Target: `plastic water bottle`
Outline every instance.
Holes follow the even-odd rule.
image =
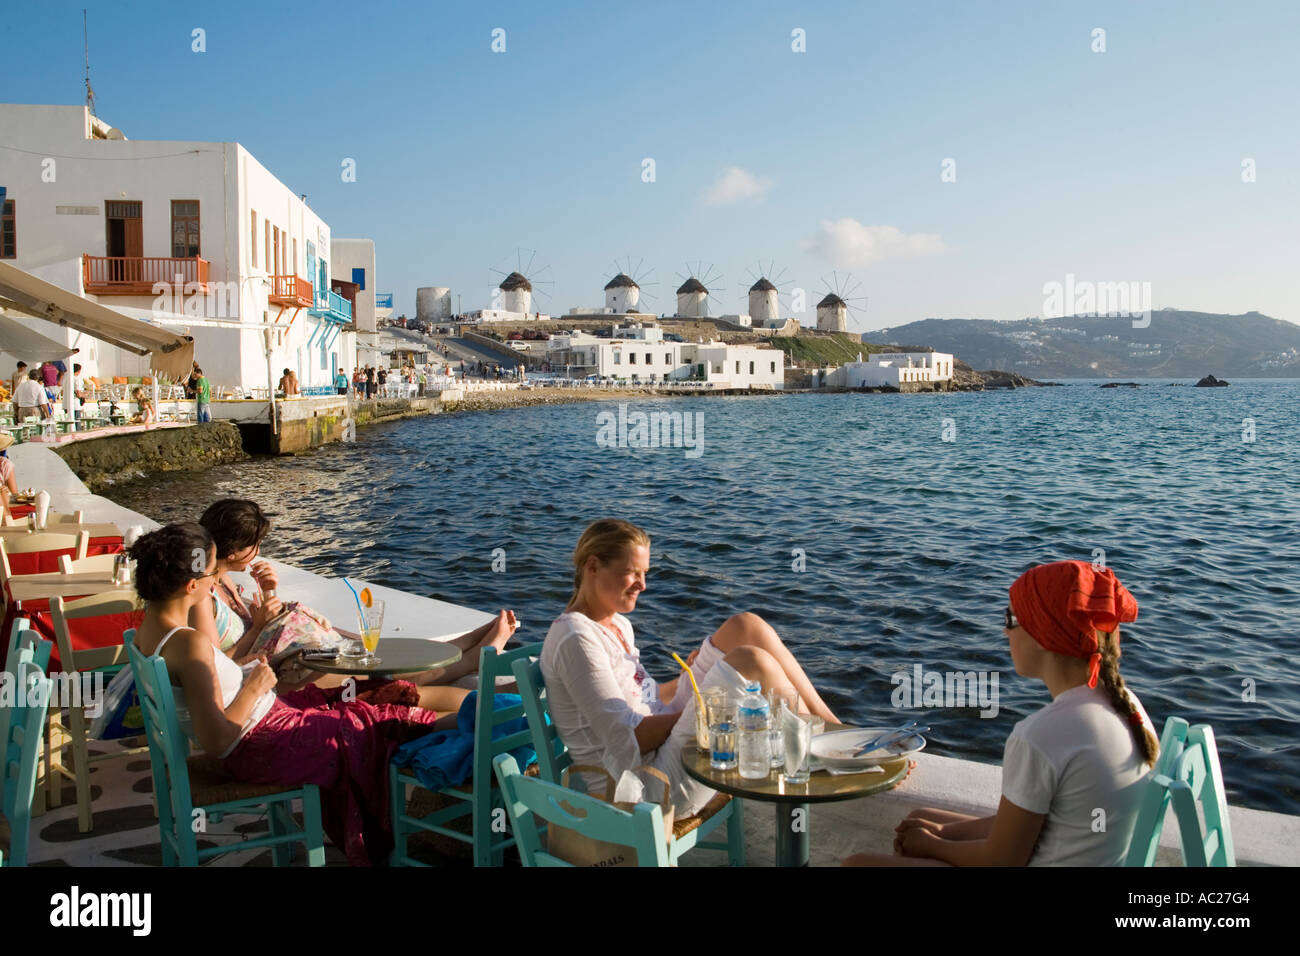
[[[745,695],[740,702],[738,714],[738,769],[742,778],[757,779],[766,777],[770,771],[770,751],[769,734],[770,708],[758,682],[752,680],[747,686]]]

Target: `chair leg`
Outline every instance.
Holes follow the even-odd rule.
[[[69,708],[73,758],[73,769],[75,777],[78,823],[79,832],[85,833],[93,830],[93,821],[91,807],[90,774],[86,724],[84,710],[76,707]]]
[[[66,769],[64,758],[67,741],[64,732],[55,727],[55,722],[61,718],[61,711],[55,709],[47,719],[46,732],[47,754],[46,803],[49,808],[62,806],[62,796],[63,776]]]
[[[407,831],[400,818],[407,813],[407,788],[399,778],[399,772],[396,766],[389,764],[390,817],[392,824],[394,844],[389,861],[391,866],[400,866],[408,851],[407,844]]]
[[[302,803],[303,827],[308,865],[312,867],[321,867],[325,865],[324,840],[318,787],[311,785],[303,788],[304,795]]]
[[[291,816],[291,806],[287,801],[281,800],[269,804],[268,820],[271,834],[277,836],[283,836],[292,832],[294,828]],[[273,845],[272,849],[273,865],[277,867],[291,866],[293,857],[293,845],[286,843]]]

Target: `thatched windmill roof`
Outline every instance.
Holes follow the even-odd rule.
[[[838,306],[848,308],[844,300],[834,293],[828,293],[817,305],[818,309],[825,307],[833,307]]]
[[[707,289],[697,278],[691,277],[678,288],[676,294],[680,295],[690,293],[708,293]]]
[[[604,288],[605,291],[618,288],[640,288],[634,280],[624,273],[620,273],[609,281]]]
[[[499,285],[500,289],[505,292],[514,291],[532,291],[532,286],[528,279],[516,271],[510,273]]]
[[[760,277],[758,281],[754,283],[749,290],[749,292],[760,292],[777,291],[777,287],[765,277]]]

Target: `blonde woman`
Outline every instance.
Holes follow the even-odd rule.
[[[689,680],[655,681],[641,664],[628,614],[634,611],[649,568],[650,538],[641,528],[620,519],[602,519],[587,527],[574,552],[575,588],[570,602],[548,631],[541,655],[541,669],[546,682],[552,718],[575,763],[603,766],[617,779],[623,771],[647,763],[666,773],[673,785],[673,804],[678,815],[695,814],[714,793],[686,776],[681,764],[680,751],[695,735],[695,703]],[[839,723],[772,627],[756,614],[742,613],[729,618],[686,659],[701,690],[720,685],[741,693],[749,680],[758,680],[764,689],[797,690],[806,710],[831,723]]]

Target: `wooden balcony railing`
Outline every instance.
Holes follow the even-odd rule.
[[[272,277],[272,284],[269,299],[272,303],[288,307],[311,307],[313,303],[313,286],[309,280],[293,275],[276,275]]]
[[[121,257],[101,257],[85,255],[83,259],[83,285],[86,293],[104,295],[143,295],[154,294],[154,285],[159,282],[183,287],[174,291],[183,294],[187,289],[207,294],[209,262],[201,258]]]

